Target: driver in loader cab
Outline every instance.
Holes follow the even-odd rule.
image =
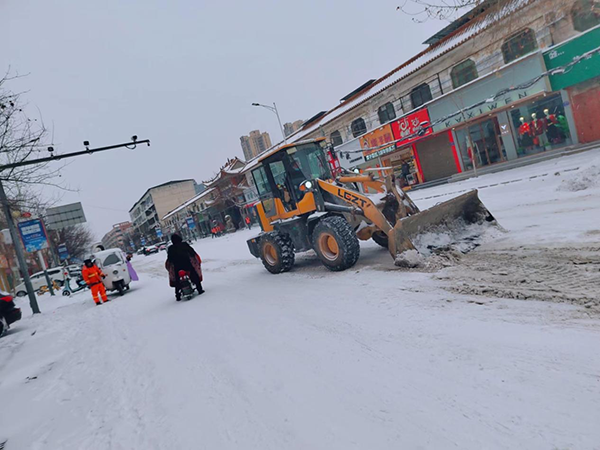
[[[96,305],[101,305],[100,297],[104,303],[105,302],[109,301],[107,297],[106,290],[102,281],[106,276],[98,266],[96,266],[90,257],[84,261],[84,266],[82,270],[82,277],[92,292],[92,296]]]
[[[294,209],[294,206],[292,194],[288,189],[288,185],[295,195],[298,202],[303,198],[304,194],[300,189],[300,184],[306,180],[306,178],[295,155],[291,155],[291,169],[287,176],[287,182],[279,187],[283,193],[283,201],[284,205],[288,211]]]

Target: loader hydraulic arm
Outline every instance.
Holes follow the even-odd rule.
[[[318,183],[321,189],[340,199],[354,207],[360,212],[359,214],[363,216],[374,224],[383,232],[389,236],[393,227],[388,221],[380,210],[376,206],[374,202],[368,197],[353,190],[348,189],[332,183],[328,181],[324,181],[319,179]]]

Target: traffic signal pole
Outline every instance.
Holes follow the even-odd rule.
[[[8,228],[12,239],[20,270],[29,297],[31,310],[35,314],[40,313],[39,305],[29,276],[28,269],[20,236],[17,230],[13,219],[9,202],[0,175],[0,202],[2,210],[7,220]],[[51,147],[47,148],[51,154],[49,157],[27,160],[0,166],[0,173],[5,170],[20,167],[46,163],[110,150],[122,148],[135,149],[138,144],[145,144],[150,145],[150,140],[144,140],[138,141],[137,136],[133,136],[130,142],[92,149],[88,148],[88,143],[85,141],[86,149],[81,151],[57,155],[53,154],[54,149]]]

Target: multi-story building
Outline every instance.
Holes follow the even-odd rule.
[[[241,144],[245,160],[249,160],[263,152],[272,146],[271,140],[269,134],[266,132],[261,133],[258,129],[250,132],[248,136],[241,136],[240,139]]]
[[[129,212],[134,231],[143,236],[146,241],[153,241],[157,239],[157,229],[160,229],[162,225],[161,220],[167,213],[196,195],[197,184],[193,179],[181,180],[171,181],[149,188],[133,206]]]
[[[324,136],[334,145],[343,165],[348,168],[394,167],[407,185],[451,177],[458,173],[471,171],[580,143],[600,140],[600,129],[595,120],[600,110],[600,55],[597,49],[600,38],[600,10],[594,0],[501,0],[484,2],[437,33],[425,42],[428,47],[380,78],[368,81],[346,95],[330,111],[322,111],[304,123],[301,129],[288,138],[289,142]],[[575,66],[559,71],[575,60]],[[558,69],[557,73],[547,73],[547,69]]]
[[[248,187],[246,175],[241,171],[245,166],[244,162],[237,158],[227,160],[225,165],[221,167],[218,174],[211,180],[204,182],[206,190],[200,194],[192,197],[179,205],[162,218],[169,233],[178,231],[188,238],[196,233],[207,235],[215,224],[226,228],[229,224],[227,218],[231,217],[231,223],[236,230],[246,215],[252,215],[248,208],[250,204],[247,200],[246,192],[253,189],[253,185]]]
[[[107,233],[104,236],[101,241],[102,245],[106,248],[119,248],[125,251],[132,250],[130,243],[130,239],[129,235],[132,230],[132,223],[128,221],[127,222],[123,222],[113,225],[112,229]]]
[[[282,126],[284,126],[284,132],[286,137],[291,135],[292,134],[296,131],[300,129],[303,124],[303,120],[298,120],[291,123],[286,123]]]

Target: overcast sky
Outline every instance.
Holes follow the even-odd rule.
[[[116,151],[75,159],[63,171],[61,182],[78,192],[64,192],[60,203],[82,202],[91,228],[99,238],[115,223],[129,219],[128,211],[148,187],[175,179],[193,178],[200,182],[210,178],[228,157],[243,157],[238,137],[255,129],[269,132],[274,142],[281,137],[275,116],[267,110],[250,107],[251,102],[277,103],[283,122],[307,118],[338,103],[340,98],[371,78],[377,78],[423,49],[422,42],[444,24],[432,22],[417,24],[397,10],[397,0],[268,1],[108,0],[97,2],[58,0],[0,0],[1,69],[29,76],[11,83],[13,91],[27,90],[26,99],[35,115],[38,107],[47,126],[54,128],[54,145],[58,153],[79,150],[86,139],[95,147],[123,142],[134,134],[152,141],[151,147]]]

